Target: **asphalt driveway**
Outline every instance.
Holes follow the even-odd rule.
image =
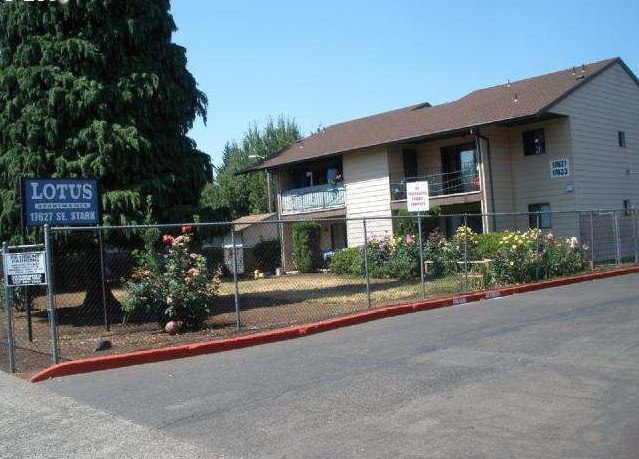
[[[415,457],[462,458],[635,458],[639,456],[639,275],[629,275],[465,305],[391,318],[294,340],[205,356],[56,379],[43,383],[44,387],[182,441],[230,458],[410,458]]]

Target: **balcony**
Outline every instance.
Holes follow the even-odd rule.
[[[292,214],[338,208],[345,206],[345,188],[343,183],[337,183],[335,184],[327,184],[285,191],[281,193],[281,210],[282,214]]]
[[[406,178],[402,173],[390,175],[391,201],[401,201],[406,200],[406,182],[428,181],[430,197],[441,197],[476,192],[480,191],[480,184],[478,175],[476,165],[472,164],[464,167],[460,170],[448,173],[442,173],[437,170],[425,171],[418,176]]]

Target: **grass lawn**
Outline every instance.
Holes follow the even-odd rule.
[[[240,279],[239,284],[239,297],[241,333],[250,333],[261,330],[311,322],[342,316],[368,309],[365,279],[327,273],[309,274],[297,274],[261,279]],[[85,292],[56,293],[60,354],[63,359],[75,359],[94,355],[95,340],[101,337],[109,337],[114,347],[105,353],[118,353],[221,338],[237,334],[233,281],[225,278],[220,287],[220,295],[213,306],[212,314],[203,330],[172,336],[161,332],[154,321],[123,325],[121,313],[109,318],[111,331],[106,332],[102,310],[91,316],[82,308]],[[25,340],[27,323],[25,313],[16,311],[14,318],[14,326],[19,356],[19,370],[26,375],[50,364],[49,333],[46,296],[42,295],[34,298],[33,326],[34,342]],[[420,280],[402,281],[387,279],[371,279],[371,306],[376,307],[418,301],[422,296]],[[460,291],[460,276],[449,276],[444,278],[426,281],[426,295],[432,298]],[[126,290],[113,287],[112,292],[120,302],[126,295]]]
[[[296,274],[260,279],[240,279],[238,288],[240,296],[244,296],[250,299],[258,299],[267,304],[269,298],[278,304],[290,302],[294,303],[303,302],[309,305],[346,304],[357,304],[366,303],[366,290],[365,279],[329,273],[315,273],[311,274]],[[422,290],[420,280],[401,281],[390,279],[370,279],[372,303],[409,301],[420,298]],[[452,275],[444,278],[426,281],[426,292],[427,296],[446,294],[458,292],[460,288],[460,276]],[[234,295],[234,283],[226,281],[222,283],[220,295]]]

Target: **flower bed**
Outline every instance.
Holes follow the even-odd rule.
[[[477,261],[489,259],[484,277],[484,285],[492,285],[496,286],[528,282],[579,273],[584,267],[584,253],[587,248],[580,245],[576,237],[560,240],[549,234],[544,236],[540,230],[532,229],[524,232],[512,231],[501,233],[477,234],[468,227],[460,226],[454,236],[448,239],[438,230],[432,232],[424,239],[423,258],[430,263],[429,277],[438,277],[459,273],[463,261]],[[408,234],[404,236],[371,238],[367,242],[366,250],[370,277],[381,279],[414,279],[420,277],[420,262],[419,246],[415,235]],[[364,262],[364,247],[346,249],[333,255],[330,261],[331,272],[362,277],[365,273]]]

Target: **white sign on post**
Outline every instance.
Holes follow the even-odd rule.
[[[428,181],[420,181],[418,182],[410,182],[406,184],[407,196],[407,210],[410,212],[426,212],[430,210]]]
[[[25,252],[21,253],[6,253],[4,256],[4,263],[5,285],[11,287],[41,285],[46,285],[46,271],[45,252]]]

